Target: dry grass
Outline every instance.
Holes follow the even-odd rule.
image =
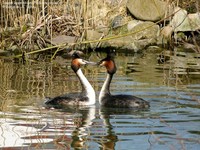
[[[9,0],[3,0],[0,6],[0,11],[1,15],[0,22],[0,26],[3,30],[13,29],[19,29],[18,34],[14,37],[10,37],[14,43],[14,44],[18,45],[19,49],[25,49],[26,51],[32,49],[41,49],[48,46],[52,44],[48,39],[52,39],[52,36],[59,34],[80,37],[82,32],[83,24],[84,8],[83,10],[84,3],[80,0],[78,0],[75,2],[71,0],[57,0],[47,2],[43,0],[42,1],[34,0],[29,0],[31,1],[24,0],[17,2],[13,2],[13,3]]]
[[[110,20],[107,18],[113,18],[108,16],[114,16],[118,15],[125,16],[127,15],[125,9],[121,10],[119,8],[125,7],[125,2],[120,0],[115,2],[112,1],[108,6],[107,1],[103,0],[101,8],[96,4],[99,0],[94,1],[86,0],[47,0],[49,1],[41,0],[17,0],[13,3],[12,0],[1,0],[0,9],[1,16],[0,19],[0,26],[1,32],[10,29],[18,29],[17,33],[13,36],[11,35],[8,41],[1,40],[1,47],[8,45],[12,46],[13,45],[17,45],[19,50],[28,51],[37,49],[41,49],[52,45],[51,41],[52,37],[61,34],[78,37],[81,39],[85,36],[85,30],[90,29],[97,29],[100,27],[105,26],[109,27]],[[195,12],[199,11],[199,5],[198,1],[194,0],[185,1],[183,0],[163,0],[171,4],[186,9],[190,12]],[[198,45],[197,41],[195,37],[193,37],[194,45]],[[5,37],[1,35],[0,39],[4,39]],[[109,8],[104,8],[109,6]],[[102,11],[105,9],[106,11]],[[116,3],[118,4],[111,4]]]
[[[16,26],[22,26],[25,24],[29,23],[29,25],[36,25],[39,20],[43,17],[47,16],[48,15],[53,15],[58,16],[69,15],[73,17],[77,22],[81,23],[85,20],[84,24],[88,24],[87,23],[86,19],[91,20],[95,20],[97,16],[93,16],[93,18],[87,18],[89,17],[84,15],[91,10],[90,9],[96,5],[94,3],[90,3],[90,1],[88,0],[80,1],[82,0],[50,0],[46,1],[42,0],[41,1],[35,0],[20,0],[13,2],[11,1],[13,0],[2,0],[0,6],[0,14],[1,12],[0,24],[3,28]],[[198,12],[200,7],[198,1],[194,0],[187,0],[189,1],[181,0],[163,0],[170,4],[173,3],[174,5],[179,6],[184,9],[187,9],[190,13],[194,12]],[[23,17],[27,14],[31,15],[31,17]],[[123,4],[120,1],[116,3]],[[111,11],[112,11],[113,7],[110,7]],[[190,5],[188,8],[188,4]]]

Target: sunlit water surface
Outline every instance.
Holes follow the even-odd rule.
[[[101,108],[98,103],[94,106],[89,107],[58,109],[47,109],[43,107],[44,97],[51,97],[67,93],[80,91],[80,85],[76,77],[70,68],[70,60],[66,60],[66,64],[62,59],[56,59],[53,63],[37,62],[29,62],[25,65],[1,59],[0,62],[0,149],[8,148],[17,149],[89,149],[93,150],[98,149],[114,149],[118,150],[137,149],[143,150],[150,149],[156,150],[165,149],[190,149],[197,150],[200,146],[200,76],[198,73],[190,74],[175,74],[173,71],[173,63],[168,67],[164,64],[157,64],[157,55],[148,53],[139,55],[117,54],[116,59],[118,70],[114,77],[111,86],[112,94],[130,94],[141,97],[150,102],[151,106],[149,110],[140,110],[108,108]],[[97,97],[106,75],[105,69],[94,66],[87,66],[82,69],[97,92]],[[95,61],[99,60],[106,55],[93,53],[88,59]]]

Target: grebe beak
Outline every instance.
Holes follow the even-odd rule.
[[[98,63],[85,60],[83,60],[81,61],[85,64],[94,65],[98,65],[96,64]]]
[[[102,61],[97,62],[96,65],[100,66],[104,66],[104,64],[105,62],[101,60]]]

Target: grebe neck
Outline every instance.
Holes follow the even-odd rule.
[[[84,75],[81,69],[78,69],[76,73],[81,83],[82,88],[82,92],[85,92],[87,97],[89,98],[88,105],[96,104],[95,103],[96,98],[95,96],[95,92],[93,88],[87,79]]]
[[[99,97],[100,105],[101,103],[101,101],[104,96],[109,95],[110,95],[110,85],[113,75],[114,74],[109,74],[108,72],[106,79],[107,80],[105,80],[100,92]]]

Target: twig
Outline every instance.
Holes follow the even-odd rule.
[[[58,46],[57,50],[56,50],[51,58],[51,62],[53,60],[56,55],[59,50],[60,52],[60,48]]]

